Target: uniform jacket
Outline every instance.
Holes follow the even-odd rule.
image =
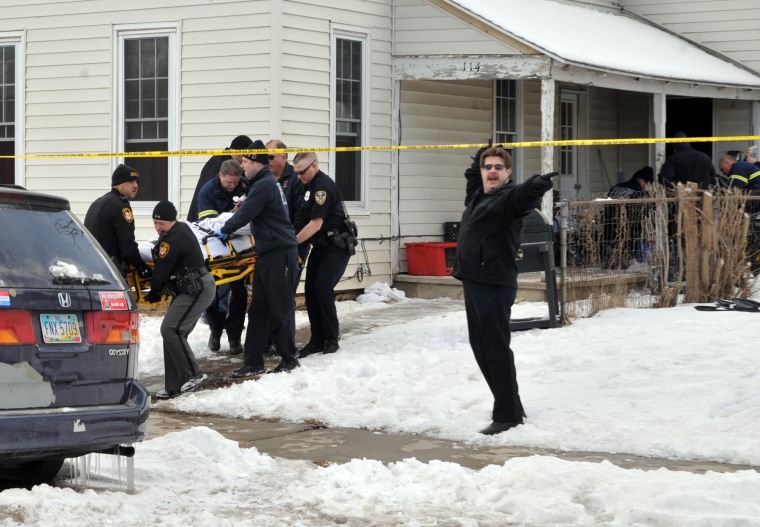
[[[213,156],[207,161],[202,170],[194,192],[186,219],[193,222],[198,221],[198,195],[205,184],[212,179],[217,177],[222,164],[226,160],[232,159],[232,156]]]
[[[238,197],[238,198],[247,196],[249,185],[247,178],[243,176],[234,190],[229,192],[222,187],[218,176],[209,181],[203,186],[198,194],[197,205],[197,214],[198,220],[215,217],[224,212],[228,212],[232,210],[236,204],[233,198]]]
[[[346,216],[341,195],[336,183],[326,174],[320,170],[305,187],[301,201],[300,210],[302,221],[304,226],[314,219],[323,219],[323,223],[320,229],[309,240],[316,241],[321,238],[325,238],[330,230],[342,233],[346,231],[345,221]]]
[[[186,267],[192,270],[201,268],[205,266],[205,260],[195,235],[188,225],[178,221],[168,232],[160,236],[154,251],[154,264],[151,282],[151,291],[161,291],[172,275]]]
[[[658,178],[659,182],[669,187],[679,183],[696,182],[700,189],[707,189],[717,183],[717,178],[712,161],[709,156],[692,148],[688,143],[674,145],[675,151],[662,165]]]
[[[531,210],[540,206],[543,193],[532,186],[533,177],[522,184],[505,183],[488,193],[484,192],[479,167],[470,167],[465,173],[467,184],[465,207],[459,230],[453,276],[458,279],[513,287],[517,287],[517,271],[516,256],[521,242],[524,218]]]
[[[289,215],[292,223],[296,219],[297,201],[302,198],[305,187],[295,174],[293,167],[290,163],[286,163],[282,175],[277,181],[281,187],[288,203]]]
[[[614,185],[608,193],[608,197],[618,199],[633,199],[645,197],[646,193],[641,187],[635,177],[633,179]]]
[[[108,255],[136,267],[142,267],[144,263],[139,253],[138,246],[135,240],[135,226],[133,213],[129,200],[125,197],[121,196],[115,188],[96,200],[88,209],[85,219],[85,226],[103,247]]]
[[[754,190],[760,189],[760,168],[754,164],[744,161],[738,161],[733,164],[728,175],[729,181],[729,185],[732,187],[741,189]]]
[[[264,168],[250,180],[250,186],[248,196],[241,207],[225,224],[220,230],[225,234],[230,234],[250,222],[251,233],[254,239],[256,253],[260,255],[273,250],[297,246],[297,241],[294,230],[289,218],[288,205],[281,187],[268,167]]]

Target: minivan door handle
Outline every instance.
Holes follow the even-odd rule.
[[[54,386],[61,386],[70,385],[74,383],[78,378],[75,373],[67,373],[63,374],[55,374],[51,376],[51,384]]]

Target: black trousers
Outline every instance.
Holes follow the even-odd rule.
[[[512,306],[516,297],[516,288],[470,281],[463,281],[463,286],[470,344],[477,363],[494,397],[492,420],[505,423],[522,423],[524,413],[519,393],[513,352],[510,347],[510,331],[509,326]]]
[[[220,334],[224,329],[227,333],[228,339],[231,342],[240,340],[244,326],[248,297],[244,280],[238,280],[217,287],[217,293],[211,305],[206,311],[206,319],[212,332]],[[229,302],[223,297],[229,293]]]
[[[310,342],[320,345],[329,340],[337,340],[340,332],[335,303],[334,289],[345,271],[350,257],[347,250],[331,246],[326,247],[313,248],[309,258],[306,270],[305,289],[305,300],[311,331]]]
[[[284,362],[295,362],[295,301],[294,294],[295,280],[298,270],[298,255],[295,245],[291,248],[273,251],[256,256],[256,261],[244,348],[244,361],[246,365],[259,369],[264,367],[264,355],[269,334],[273,335],[275,347]]]

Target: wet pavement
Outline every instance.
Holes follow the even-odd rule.
[[[437,460],[452,462],[473,469],[479,469],[491,464],[502,464],[512,458],[536,455],[548,455],[571,461],[601,462],[606,460],[620,467],[647,470],[663,468],[697,473],[755,470],[759,467],[704,461],[680,461],[631,455],[593,452],[570,452],[514,447],[477,447],[462,443],[409,434],[390,434],[375,430],[339,428],[326,428],[320,423],[291,423],[269,420],[240,419],[180,413],[152,408],[149,420],[149,438],[197,426],[209,427],[244,447],[255,447],[260,451],[276,457],[307,460],[322,465],[347,462],[353,459],[373,459],[388,463],[414,458],[422,462]],[[360,311],[342,315],[341,328],[344,337],[367,333],[400,320],[413,320],[436,314],[443,314],[463,309],[463,301],[443,299],[421,303],[412,301],[397,303],[384,309]],[[202,389],[213,389],[244,381],[230,379],[226,373],[242,364],[242,357],[221,354],[210,360],[200,360],[200,366],[211,376]],[[163,377],[152,377],[139,380],[153,393],[163,388]],[[308,338],[307,330],[300,330],[296,340],[302,347]],[[267,367],[274,367],[278,360],[271,356],[267,361]]]

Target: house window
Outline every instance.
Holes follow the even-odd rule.
[[[123,103],[123,128],[122,135],[124,152],[161,151],[169,150],[170,130],[169,111],[171,87],[170,68],[170,36],[135,36],[123,35]],[[157,201],[169,198],[169,169],[170,159],[166,157],[133,157],[125,156],[124,163],[136,169],[141,174],[139,191],[137,201]]]
[[[512,143],[517,141],[518,133],[518,104],[517,81],[513,80],[496,80],[495,93],[495,121],[494,144]],[[512,149],[507,149],[513,159],[513,173],[519,173],[516,169],[518,150]]]
[[[362,146],[366,139],[366,89],[368,85],[366,78],[366,64],[367,42],[366,36],[334,35],[334,80],[334,146],[339,147],[353,147]],[[365,155],[362,151],[335,152],[334,178],[345,201],[363,201],[363,190]]]
[[[577,138],[577,121],[576,116],[577,96],[573,94],[563,94],[560,103],[560,140],[573,140]],[[559,148],[559,157],[560,173],[566,175],[573,175],[576,171],[576,147],[572,146],[563,146]]]
[[[2,45],[0,49],[0,155],[7,156],[15,156],[15,106],[16,102],[15,91],[15,76],[16,66],[14,45]],[[11,158],[0,158],[0,184],[15,184],[15,160]]]

